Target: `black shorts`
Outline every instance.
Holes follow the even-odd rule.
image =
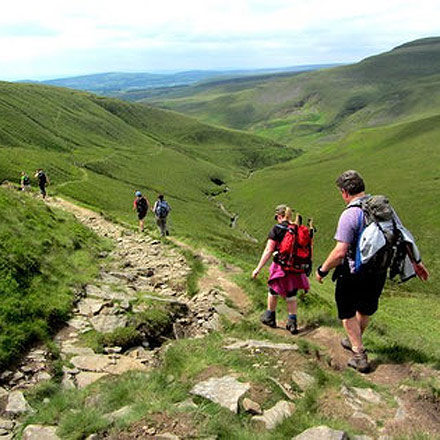
[[[40,193],[45,196],[46,194],[46,192],[45,185],[39,185]]]
[[[142,220],[146,217],[147,211],[139,211],[137,212],[138,216],[138,219],[141,220]]]
[[[387,274],[385,272],[377,274],[345,274],[338,277],[336,281],[335,296],[339,319],[348,319],[354,317],[358,311],[364,315],[372,316],[377,311],[378,307],[379,298],[383,290]]]
[[[297,295],[298,289],[294,289],[293,291],[287,292],[286,297],[287,298],[295,297]],[[269,288],[269,294],[276,296],[279,295],[276,291],[271,288]]]

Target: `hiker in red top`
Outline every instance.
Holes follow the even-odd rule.
[[[275,219],[277,223],[269,233],[267,243],[262,255],[260,261],[252,274],[252,278],[256,278],[261,270],[270,258],[275,254],[279,258],[275,258],[270,267],[270,274],[268,282],[268,304],[267,309],[261,317],[261,322],[271,327],[276,327],[276,314],[277,300],[279,295],[283,296],[286,300],[288,316],[286,327],[292,334],[298,334],[297,319],[297,307],[296,296],[299,289],[309,291],[309,282],[306,274],[310,269],[310,263],[308,269],[304,268],[302,263],[295,267],[291,264],[281,257],[280,250],[287,239],[286,234],[293,232],[294,230],[298,232],[298,224],[292,222],[292,209],[285,205],[278,205],[275,211]],[[309,243],[310,250],[309,255],[311,259],[311,237]],[[293,248],[290,253],[292,257]]]
[[[144,220],[147,214],[150,204],[148,200],[144,197],[140,191],[136,191],[135,193],[136,197],[133,203],[133,210],[137,211],[139,222],[139,228],[140,232],[144,232]]]

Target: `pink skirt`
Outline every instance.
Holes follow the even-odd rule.
[[[270,273],[268,282],[268,286],[278,294],[284,297],[290,292],[301,289],[307,291],[309,290],[310,286],[307,276],[303,273],[297,274],[299,273],[284,272],[281,266],[273,262],[270,267]]]

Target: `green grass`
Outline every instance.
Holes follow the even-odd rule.
[[[52,333],[69,318],[74,296],[73,290],[96,275],[98,268],[96,255],[103,244],[92,232],[74,220],[71,216],[55,211],[26,195],[0,188],[0,293],[1,297],[0,320],[0,368],[4,369],[19,358],[29,344],[38,341],[48,342]]]

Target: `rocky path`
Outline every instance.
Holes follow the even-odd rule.
[[[97,279],[77,291],[72,317],[67,324],[54,338],[64,363],[62,385],[67,389],[84,387],[106,376],[115,376],[131,370],[147,371],[160,365],[161,343],[166,340],[201,336],[222,328],[222,317],[238,322],[252,308],[246,293],[229,278],[240,270],[224,264],[201,249],[197,251],[173,238],[175,244],[196,254],[208,269],[199,282],[199,293],[190,299],[186,293],[186,280],[190,269],[178,249],[110,222],[94,212],[61,199],[53,198],[48,202],[50,206],[71,212],[77,219],[100,235],[112,241],[115,248],[108,254],[103,252],[101,269]],[[330,371],[343,371],[350,354],[339,346],[340,334],[332,329],[323,327],[303,332],[288,345],[255,340],[230,340],[223,350],[242,350],[258,357],[268,351],[276,361],[278,376],[271,378],[285,398],[263,411],[266,393],[254,384],[238,381],[234,374],[219,375],[206,371],[206,377],[192,387],[191,394],[205,397],[235,413],[245,411],[251,415],[251,422],[259,429],[271,430],[296,412],[295,401],[317,382],[308,369],[311,361]],[[349,420],[351,425],[367,435],[351,437],[360,440],[375,439],[388,440],[400,435],[410,436],[423,426],[429,438],[440,438],[440,406],[438,397],[414,383],[435,380],[440,384],[440,374],[424,366],[403,364],[377,364],[372,373],[362,377],[372,385],[361,388],[344,384],[338,388],[328,389],[319,402],[319,412],[328,418]],[[1,376],[0,399],[3,405],[0,420],[0,440],[11,440],[19,426],[20,416],[32,410],[23,395],[23,391],[51,378],[53,373],[51,354],[43,347],[35,347],[25,358],[17,370],[4,372]],[[108,343],[97,353],[84,342],[84,336],[91,333],[110,336],[120,329],[127,329],[139,324],[138,316],[147,311],[151,304],[164,304],[170,316],[170,325],[160,331],[150,331],[141,326],[142,339],[127,348]],[[346,433],[321,426],[307,430],[295,438],[299,440],[316,439],[348,439]],[[56,427],[30,426],[26,428],[22,439],[57,440]],[[317,353],[299,353],[298,338],[304,338],[320,347]],[[147,432],[138,437],[136,432],[121,434],[122,438],[183,438],[170,433],[163,437]],[[275,334],[288,333],[275,328]],[[121,408],[111,418],[127,409]],[[262,366],[256,361],[255,368]]]
[[[186,294],[186,280],[190,270],[185,259],[178,250],[146,235],[139,234],[111,222],[94,212],[62,199],[52,198],[48,202],[49,206],[71,212],[77,219],[99,235],[113,241],[114,247],[113,252],[100,254],[103,262],[98,278],[77,291],[72,318],[54,339],[61,353],[61,358],[74,367],[64,367],[62,385],[67,389],[84,387],[106,376],[118,375],[131,370],[147,371],[159,363],[157,354],[163,341],[170,338],[199,337],[222,327],[221,318],[222,314],[232,321],[241,320],[242,314],[226,304],[227,293],[230,289],[239,309],[250,305],[243,291],[231,283],[220,269],[220,263],[204,254],[201,258],[209,261],[210,268],[200,282],[199,293],[190,299]],[[3,413],[13,420],[0,419],[0,440],[8,440],[17,426],[15,419],[32,410],[24,398],[23,391],[52,377],[52,355],[42,347],[36,347],[27,354],[16,371],[5,371],[1,376],[0,398],[3,402]],[[146,310],[145,302],[165,304],[170,314],[171,325],[164,329],[162,333],[149,333],[147,328],[139,345],[123,349],[119,346],[106,346],[103,353],[96,353],[84,343],[83,335],[92,332],[102,335],[111,335],[115,330],[126,328],[136,322],[136,316]]]

